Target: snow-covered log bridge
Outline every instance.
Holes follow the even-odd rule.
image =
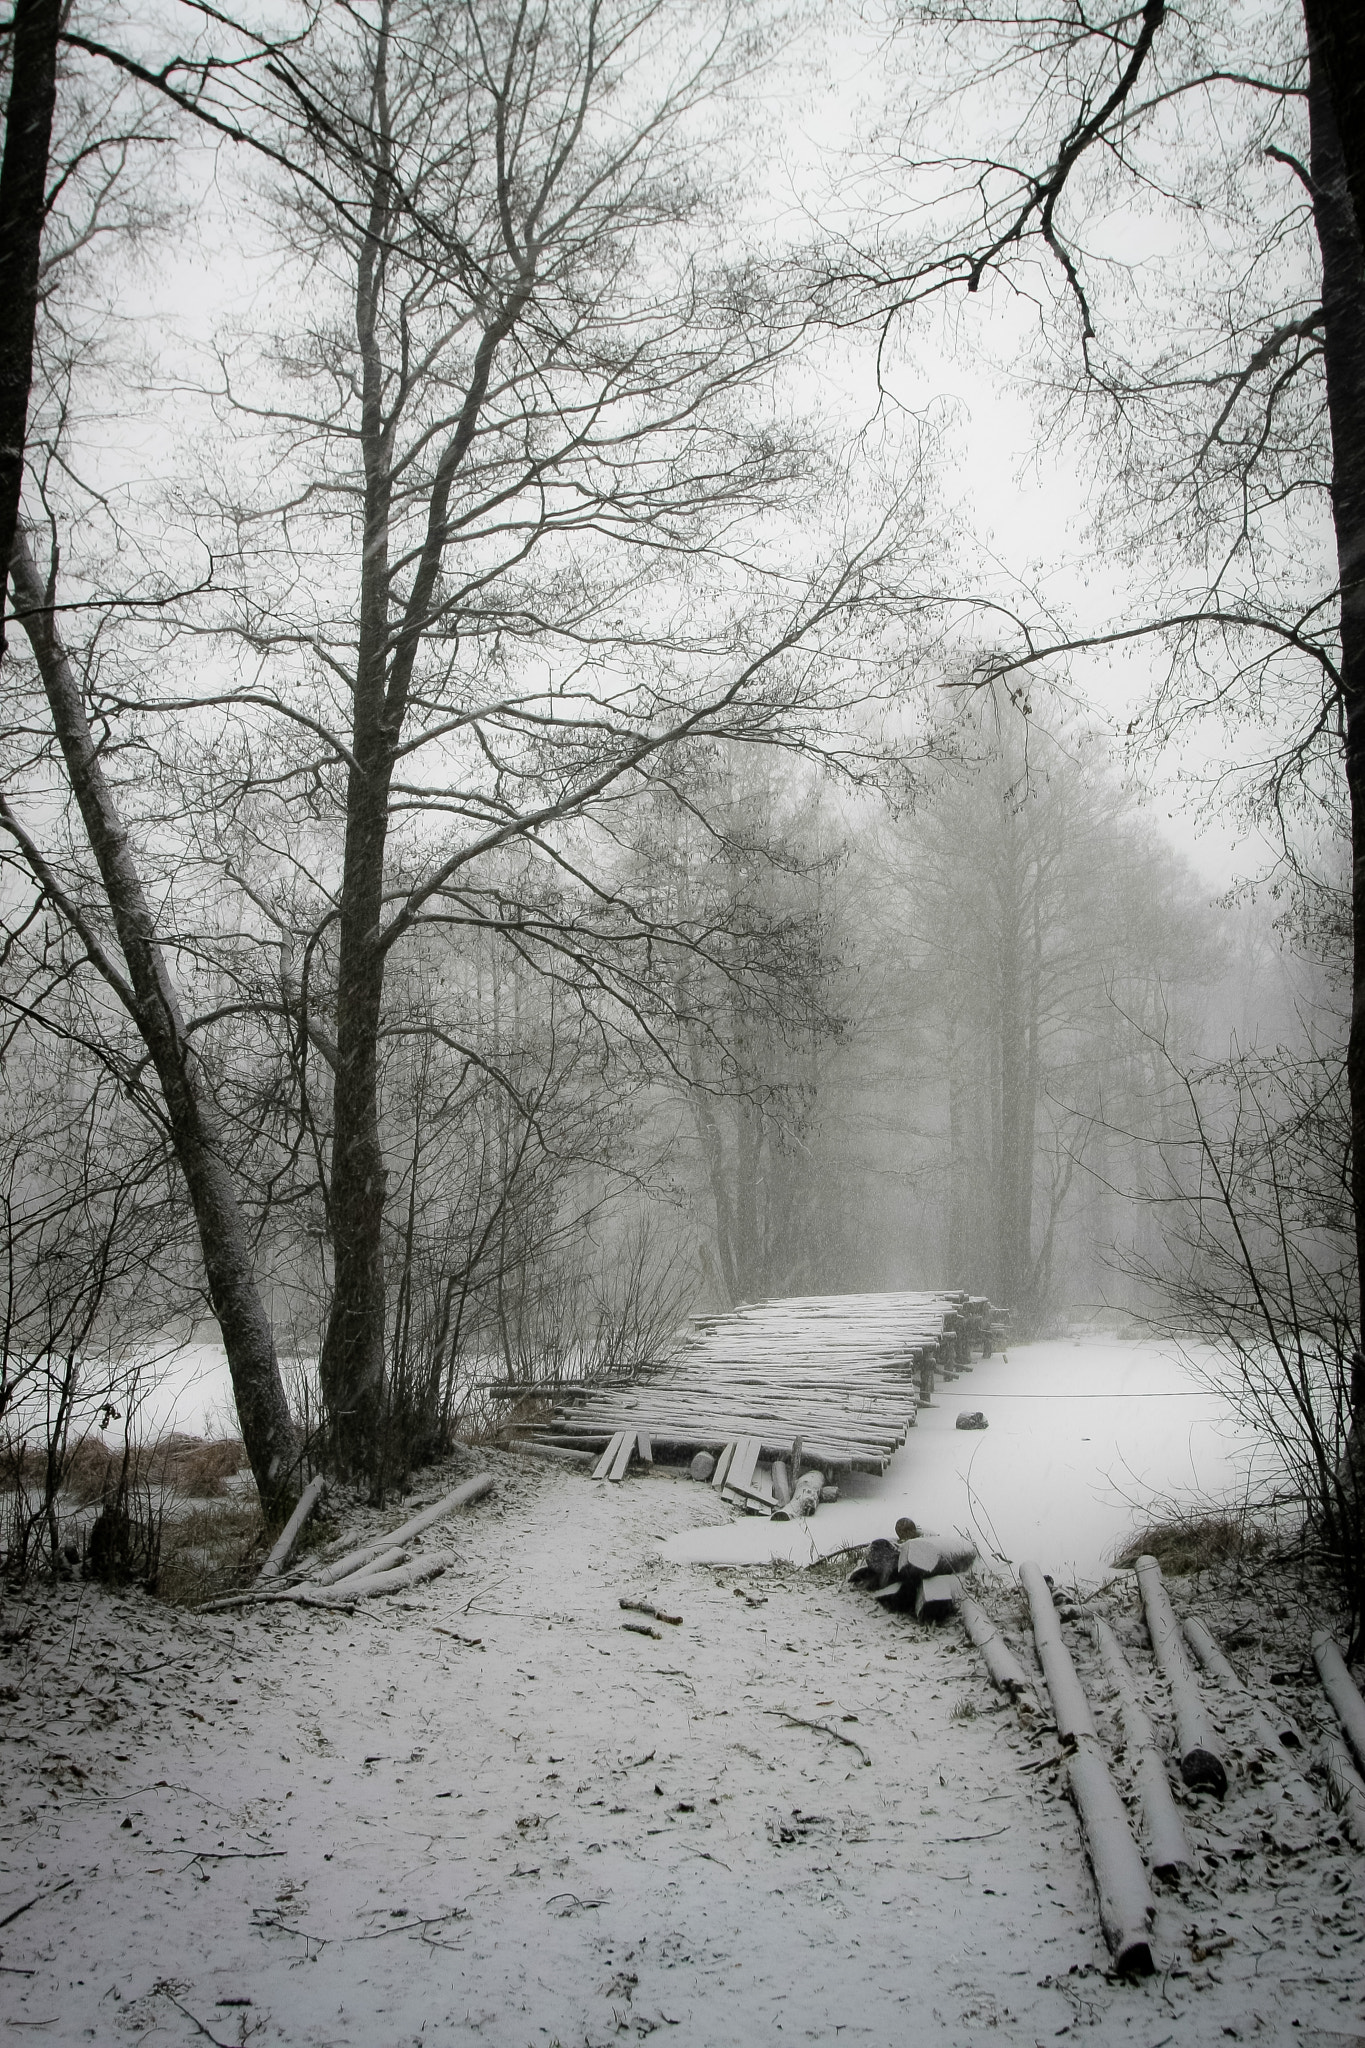
[[[640,1367],[628,1378],[585,1382],[561,1381],[546,1390],[515,1382],[497,1383],[487,1391],[525,1405],[510,1427],[522,1440],[586,1453],[616,1448],[606,1477],[623,1477],[632,1457],[651,1458],[654,1449],[722,1452],[736,1445],[729,1484],[744,1493],[758,1457],[786,1458],[795,1443],[807,1462],[827,1469],[882,1473],[915,1421],[918,1403],[931,1395],[935,1374],[952,1375],[977,1350],[989,1356],[1003,1334],[1008,1315],[984,1299],[952,1291],[781,1298],[694,1320],[694,1330],[680,1351],[659,1367]]]

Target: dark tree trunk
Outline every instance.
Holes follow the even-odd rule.
[[[1305,0],[1305,12],[1314,69],[1326,74],[1344,172],[1358,227],[1365,227],[1365,11],[1358,0]]]
[[[41,244],[46,208],[46,186],[56,91],[56,52],[62,10],[60,0],[16,0],[11,23],[11,87],[8,99],[3,160],[0,164],[0,564],[10,560],[17,528],[32,377]],[[0,604],[0,654],[3,650],[3,608]]]
[[[268,1519],[282,1522],[298,1493],[299,1453],[275,1352],[272,1326],[254,1282],[251,1234],[219,1147],[213,1108],[196,1066],[130,841],[91,736],[80,684],[55,628],[49,598],[23,536],[17,538],[10,562],[16,611],[34,652],[69,778],[112,914],[130,985],[125,997],[160,1082],[174,1149],[191,1195],[214,1313],[222,1333],[244,1443]]]
[[[1313,31],[1318,7],[1309,8],[1311,173],[1314,185],[1315,222],[1322,260],[1325,370],[1333,457],[1332,499],[1341,597],[1341,678],[1352,855],[1352,998],[1347,1067],[1351,1125],[1351,1190],[1356,1236],[1358,1285],[1365,1291],[1365,271],[1361,239],[1335,116],[1331,82]],[[1359,1405],[1359,1374],[1352,1401],[1352,1435],[1355,1446],[1365,1439],[1365,1417]],[[1357,1322],[1357,1343],[1365,1336],[1365,1299]]]

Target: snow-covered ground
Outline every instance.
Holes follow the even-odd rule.
[[[842,1563],[727,1567],[688,1558],[767,1558],[778,1528],[736,1518],[710,1490],[664,1470],[613,1486],[505,1453],[467,1451],[424,1483],[423,1499],[486,1466],[495,1493],[424,1540],[453,1559],[445,1577],[349,1614],[286,1606],[196,1617],[78,1585],[33,1590],[0,1608],[0,2013],[49,2042],[280,2048],[596,2048],[657,2032],[694,2048],[748,2048],[778,2038],[957,2048],[1087,2037],[1101,2048],[1222,2048],[1225,2041],[1365,2042],[1363,1867],[1284,1755],[1262,1777],[1240,1709],[1208,1701],[1232,1780],[1226,1804],[1185,1796],[1200,1872],[1160,1898],[1153,1940],[1159,1975],[1140,1985],[1113,1980],[1049,1715],[1003,1705],[955,1624],[927,1630],[847,1587]],[[787,1533],[799,1557],[887,1530],[899,1511],[933,1527],[977,1527],[1010,1559],[1033,1553],[1056,1577],[1093,1575],[1152,1493],[1236,1494],[1247,1453],[1219,1403],[1155,1346],[1091,1341],[1015,1349],[943,1387],[890,1474]],[[1256,1682],[1313,1729],[1326,1713],[1305,1656],[1313,1606],[1281,1566],[1246,1581],[1172,1590],[1198,1607]],[[1102,1595],[1168,1746],[1171,1718],[1124,1577]],[[1115,1718],[1083,1627],[1068,1630],[1125,1787]],[[1000,1567],[980,1588],[1027,1661],[1021,1608]],[[682,1619],[650,1636],[630,1632],[620,1597],[649,1597]],[[413,1501],[354,1516],[357,1533],[403,1520]],[[953,1430],[960,1407],[986,1410],[984,1436]]]
[[[678,1533],[664,1547],[672,1560],[740,1564],[782,1559],[805,1564],[842,1546],[884,1535],[902,1514],[931,1530],[962,1530],[978,1547],[985,1566],[1007,1567],[1032,1556],[1058,1579],[1095,1581],[1131,1531],[1168,1503],[1223,1503],[1242,1499],[1266,1453],[1208,1382],[1214,1360],[1195,1346],[1088,1336],[1012,1347],[1006,1354],[973,1364],[939,1390],[883,1477],[841,1477],[841,1499],[810,1522],[780,1524],[757,1518]],[[985,1433],[956,1431],[957,1413],[980,1409],[988,1421]]]
[[[1160,1974],[1140,1985],[1112,1980],[1049,1718],[1002,1706],[955,1626],[928,1631],[846,1587],[841,1567],[722,1570],[661,1559],[671,1534],[731,1519],[710,1490],[660,1473],[613,1487],[507,1455],[464,1453],[429,1491],[487,1463],[496,1491],[427,1541],[454,1556],[446,1577],[349,1615],[292,1607],[195,1617],[74,1585],[6,1601],[0,1631],[0,1998],[7,2024],[52,2042],[279,2048],[595,2048],[656,2032],[694,2048],[748,2048],[775,2039],[964,2048],[1053,2042],[1081,2031],[1101,2048],[1222,2048],[1227,2039],[1326,2044],[1362,2038],[1360,1862],[1313,1810],[1288,1763],[1258,1783],[1235,1714],[1222,1734],[1233,1783],[1226,1805],[1188,1798],[1200,1875],[1160,1900],[1154,1939]],[[1314,1712],[1300,1664],[1311,1616],[1265,1583],[1204,1612],[1298,1674],[1297,1711]],[[620,1596],[651,1597],[682,1618],[651,1638],[624,1629]],[[1139,1659],[1127,1592],[1112,1612]],[[1024,1656],[1011,1597],[993,1595]],[[1161,1726],[1170,1726],[1148,1663],[1148,1694]]]

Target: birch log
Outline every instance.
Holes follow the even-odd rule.
[[[1213,1745],[1214,1739],[1195,1676],[1184,1651],[1183,1640],[1166,1592],[1158,1560],[1148,1554],[1137,1558],[1135,1567],[1154,1656],[1171,1691],[1176,1717],[1182,1779],[1193,1790],[1211,1790],[1221,1799],[1227,1791],[1227,1772]]]
[[[1322,1745],[1329,1795],[1333,1806],[1341,1815],[1344,1830],[1349,1840],[1359,1849],[1365,1850],[1365,1786],[1352,1764],[1345,1746],[1335,1731],[1328,1731]]]
[[[322,1588],[352,1576],[386,1550],[405,1546],[458,1508],[480,1499],[493,1488],[492,1474],[483,1474],[459,1487],[396,1529],[386,1533],[339,1560],[316,1575],[311,1583]]]
[[[1093,1624],[1096,1641],[1118,1700],[1126,1747],[1129,1751],[1146,1826],[1149,1865],[1158,1876],[1174,1879],[1182,1869],[1195,1870],[1195,1859],[1175,1802],[1148,1716],[1138,1696],[1132,1671],[1121,1647],[1107,1623],[1097,1618]]]
[[[1323,1687],[1337,1715],[1358,1765],[1365,1770],[1365,1701],[1354,1682],[1338,1647],[1328,1631],[1318,1630],[1312,1637],[1312,1655]]]
[[[969,1639],[980,1651],[992,1683],[997,1689],[1015,1696],[1033,1690],[1033,1682],[1006,1643],[998,1630],[975,1600],[964,1593],[958,1601],[958,1611]]]
[[[1018,1575],[1028,1597],[1035,1637],[1060,1735],[1074,1748],[1068,1760],[1069,1783],[1097,1887],[1101,1924],[1117,1969],[1125,1974],[1150,1976],[1154,1969],[1149,1934],[1156,1907],[1141,1858],[1103,1756],[1090,1709],[1062,1635],[1048,1585],[1037,1563],[1022,1563]]]
[[[772,1519],[782,1521],[800,1518],[814,1514],[819,1505],[821,1490],[824,1484],[824,1475],[819,1469],[811,1468],[803,1473],[797,1482],[787,1503],[774,1510]]]
[[[327,1482],[324,1475],[318,1474],[309,1483],[263,1564],[256,1583],[261,1585],[280,1577],[288,1563],[307,1523],[325,1493]]]

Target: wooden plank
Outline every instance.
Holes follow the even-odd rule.
[[[609,1470],[608,1477],[611,1482],[619,1483],[624,1479],[635,1449],[635,1434],[630,1432],[621,1432],[618,1453]]]
[[[642,1430],[636,1433],[636,1454],[642,1463],[652,1466],[653,1460],[653,1454],[650,1434],[646,1431]]]
[[[727,1477],[727,1484],[742,1492],[749,1488],[761,1450],[761,1438],[747,1435],[739,1440]]]
[[[734,1440],[725,1444],[718,1459],[716,1469],[711,1481],[712,1489],[719,1492],[723,1489],[737,1446]]]
[[[612,1438],[592,1474],[593,1480],[601,1480],[607,1478],[619,1452],[620,1446],[624,1438],[624,1432],[618,1432]]]

